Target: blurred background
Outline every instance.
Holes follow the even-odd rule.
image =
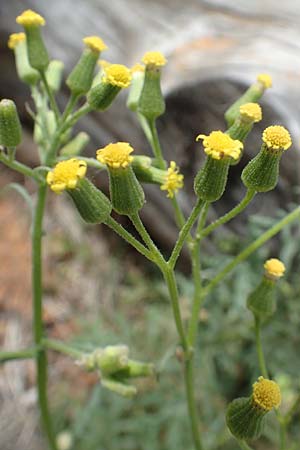
[[[300,45],[299,32],[300,4],[295,0],[277,1],[215,0],[210,1],[148,0],[25,1],[0,0],[0,97],[11,98],[17,103],[24,129],[23,143],[18,152],[18,159],[33,166],[38,162],[32,135],[32,122],[24,104],[30,101],[30,91],[17,79],[12,52],[6,47],[9,34],[19,30],[14,18],[25,9],[31,8],[43,15],[47,23],[43,33],[51,58],[64,60],[66,77],[82,52],[82,37],[95,34],[101,36],[110,49],[102,56],[111,62],[132,65],[140,60],[146,50],[159,50],[165,53],[169,63],[163,71],[162,85],[168,107],[158,126],[166,160],[176,159],[185,176],[185,188],[178,198],[187,214],[194,201],[192,180],[201,163],[201,150],[194,140],[197,134],[225,128],[223,117],[225,110],[261,72],[271,73],[274,83],[261,102],[264,117],[247,141],[244,160],[231,171],[230,181],[223,200],[210,214],[209,220],[226,211],[240,200],[244,193],[240,180],[241,169],[258,150],[261,131],[270,124],[282,124],[290,130],[294,144],[282,160],[280,181],[276,190],[258,198],[246,213],[209,240],[205,248],[204,277],[208,278],[243,247],[299,202],[300,110]],[[72,437],[75,450],[149,450],[190,449],[191,445],[179,365],[173,355],[177,340],[166,292],[158,272],[102,227],[88,228],[83,225],[66,199],[49,195],[49,207],[45,222],[45,301],[44,316],[50,336],[75,342],[83,347],[123,342],[129,345],[134,357],[155,362],[160,370],[159,380],[141,382],[137,399],[125,400],[104,391],[94,376],[85,374],[67,358],[50,355],[50,395],[57,432],[67,432]],[[288,408],[299,389],[300,293],[299,260],[300,240],[299,231],[291,227],[239,267],[223,286],[213,292],[200,312],[201,333],[199,338],[197,394],[207,449],[232,450],[236,448],[225,427],[224,412],[227,403],[236,396],[248,394],[251,383],[258,375],[253,337],[252,319],[244,305],[249,289],[260,279],[263,260],[271,255],[282,258],[287,267],[287,275],[278,288],[278,312],[272,322],[266,325],[263,335],[267,358],[272,375],[281,383],[285,393],[283,408]],[[2,266],[0,273],[0,338],[4,348],[11,349],[30,345],[31,309],[29,215],[16,193],[0,197],[0,255]],[[33,364],[27,361],[8,364],[0,370],[0,450],[40,449],[44,446],[38,425]],[[77,129],[87,131],[92,139],[85,153],[93,155],[96,149],[112,141],[129,141],[139,153],[151,154],[134,116],[125,106],[127,92],[123,92],[106,114],[91,114],[80,122]],[[177,233],[170,206],[156,186],[146,187],[147,203],[143,211],[143,219],[163,251],[169,252]],[[187,319],[192,289],[187,262],[183,254],[179,277],[182,310]],[[271,416],[264,438],[253,448],[271,450],[276,448],[275,422]],[[12,181],[22,182],[34,194],[34,185],[1,166],[0,187]],[[298,414],[289,431],[294,439],[300,440]],[[107,190],[107,179],[94,173],[94,182]],[[68,97],[68,90],[65,86],[57,100],[63,108]]]

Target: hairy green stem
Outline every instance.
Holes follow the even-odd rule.
[[[205,228],[199,233],[198,232],[195,239],[200,240],[207,236],[217,228],[221,225],[222,225],[228,222],[242,212],[249,204],[254,197],[256,193],[255,191],[251,190],[247,190],[246,194],[239,204],[230,211],[215,221]]]
[[[196,450],[202,450],[203,448],[201,440],[201,436],[199,426],[199,422],[198,418],[197,407],[195,399],[194,380],[194,364],[191,358],[186,359],[184,368],[185,380],[186,395],[189,415],[191,427],[194,446]]]
[[[262,344],[261,339],[261,323],[259,319],[260,318],[255,317],[255,328],[256,346],[257,354],[259,363],[260,371],[264,378],[268,378],[268,373],[265,360]]]
[[[40,73],[41,79],[45,88],[50,104],[51,107],[55,115],[57,123],[59,123],[60,117],[60,112],[59,110],[52,91],[49,85],[44,71],[40,71]]]
[[[42,234],[43,218],[44,214],[47,190],[47,185],[40,185],[38,191],[32,230],[32,275],[33,297],[33,332],[35,345],[39,348],[36,354],[37,387],[38,391],[38,398],[42,422],[46,434],[48,439],[49,445],[52,450],[57,450],[55,435],[53,429],[47,398],[47,355],[44,349],[40,347],[43,337],[42,306]]]
[[[180,342],[185,354],[186,358],[188,358],[189,349],[184,328],[181,315],[179,303],[179,298],[176,280],[175,275],[173,269],[170,269],[166,264],[160,268],[161,270],[168,288],[169,293],[173,310],[173,314],[177,330],[180,338]]]
[[[0,354],[0,364],[3,363],[10,361],[35,358],[36,353],[36,349],[34,348],[29,348],[25,349],[16,351],[1,351]]]
[[[0,151],[0,161],[8,167],[24,175],[33,179],[38,182],[40,181],[40,177],[33,170],[27,166],[15,160],[10,160],[4,153]]]
[[[194,293],[192,305],[192,310],[188,328],[188,341],[190,346],[193,347],[195,343],[196,338],[199,319],[199,313],[204,297],[201,291],[202,286],[201,277],[200,245],[200,240],[194,239],[191,246],[192,264],[192,272],[194,284]],[[197,228],[196,237],[198,233],[200,233],[205,223],[206,218],[208,210],[210,203],[206,202],[203,207]]]
[[[241,262],[247,258],[256,250],[282,230],[286,226],[290,224],[295,220],[300,218],[300,205],[290,213],[286,215],[283,219],[278,222],[254,241],[248,246],[238,255],[219,272],[207,285],[204,289],[206,294],[208,293],[221,281]]]
[[[154,155],[160,169],[166,169],[167,166],[165,160],[164,160],[162,151],[161,146],[159,140],[155,118],[154,120],[150,120],[146,121],[148,122],[149,129],[151,133],[151,140],[150,144],[151,144]]]
[[[199,199],[198,200],[191,213],[189,217],[180,231],[178,238],[171,255],[169,259],[168,263],[171,268],[175,267],[176,263],[186,239],[192,228],[204,204],[203,200]]]
[[[73,358],[77,359],[81,357],[84,352],[77,349],[69,345],[57,340],[49,339],[43,339],[42,342],[42,346],[49,349],[65,354]]]
[[[131,245],[140,253],[153,263],[153,259],[154,260],[151,252],[142,244],[137,240],[126,230],[116,221],[110,216],[105,223],[106,225],[112,229],[121,237],[127,242]]]

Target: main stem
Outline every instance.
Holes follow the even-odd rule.
[[[57,450],[56,442],[49,410],[47,395],[47,355],[44,348],[40,347],[43,337],[42,306],[42,236],[43,218],[44,214],[47,190],[47,185],[40,185],[37,194],[37,202],[35,210],[32,232],[32,277],[33,299],[33,329],[34,341],[37,348],[36,358],[36,362],[38,399],[42,423],[48,439],[49,445],[52,450]]]
[[[264,378],[268,378],[268,372],[266,366],[263,350],[261,339],[261,323],[259,319],[260,318],[255,317],[255,328],[256,346],[258,359],[259,363],[260,371]]]
[[[203,448],[201,440],[200,432],[199,427],[199,422],[196,404],[195,398],[194,381],[194,363],[192,358],[188,358],[185,362],[184,371],[185,381],[186,395],[189,415],[194,445],[196,450],[202,450]]]

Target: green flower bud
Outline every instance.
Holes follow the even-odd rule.
[[[260,322],[264,322],[265,320],[273,315],[276,309],[275,294],[275,286],[276,282],[279,278],[283,276],[285,269],[284,263],[277,259],[273,258],[266,261],[264,265],[265,273],[261,281],[257,287],[252,291],[248,297],[247,302],[247,307]]]
[[[144,80],[144,68],[141,64],[137,64],[131,69],[132,75],[132,82],[130,88],[130,89],[127,100],[127,106],[130,110],[134,112],[137,111],[140,96],[143,88]]]
[[[146,64],[143,87],[138,101],[138,112],[149,120],[154,120],[160,116],[165,112],[165,101],[162,94],[161,89],[160,83],[161,71],[160,66],[163,64],[149,63],[148,64],[144,61],[147,61],[144,56],[143,60]]]
[[[49,61],[48,53],[43,41],[40,28],[45,25],[45,21],[43,17],[31,10],[25,10],[21,15],[17,17],[16,22],[23,26],[26,34],[26,39],[28,56],[29,62],[31,66],[39,71],[43,71],[48,67]]]
[[[119,214],[130,215],[140,210],[145,202],[143,190],[135,175],[131,165],[133,158],[134,157],[129,154],[133,152],[133,148],[128,143],[122,142],[107,145],[105,148],[97,150],[97,158],[99,162],[107,165],[109,174],[110,194],[113,207]]]
[[[8,42],[8,47],[14,51],[15,57],[16,68],[18,76],[23,82],[32,86],[36,84],[40,77],[39,73],[35,69],[30,66],[28,59],[26,40],[26,36],[25,33],[14,33],[10,35]]]
[[[249,162],[242,172],[242,180],[245,186],[249,189],[255,190],[257,192],[266,192],[272,190],[276,185],[278,181],[279,171],[279,165],[282,154],[286,150],[291,146],[292,142],[289,132],[283,126],[270,126],[264,130],[262,138],[263,140],[263,144],[260,151],[256,157]]]
[[[246,440],[253,440],[259,438],[263,430],[264,422],[264,416],[274,408],[276,408],[280,405],[281,399],[281,395],[279,387],[276,382],[259,377],[257,382],[253,383],[253,389],[252,396],[247,398],[239,398],[232,401],[227,408],[226,419],[227,425],[231,432],[237,439]]]
[[[203,135],[198,135],[197,140],[202,139],[206,155],[208,155],[203,167],[199,171],[194,180],[194,189],[197,196],[206,201],[212,202],[218,200],[223,195],[226,185],[228,176],[228,172],[231,160],[239,158],[243,145],[240,141],[232,139],[229,135],[219,131],[213,131],[209,136]]]
[[[251,102],[257,102],[262,96],[265,90],[272,86],[272,79],[270,75],[266,74],[259,74],[256,83],[252,84],[240,98],[229,107],[225,113],[225,118],[229,127],[233,125],[234,122],[239,115],[239,110],[241,105]]]
[[[111,64],[104,67],[104,74],[101,83],[95,85],[89,92],[87,96],[87,100],[90,105],[93,109],[102,110],[102,111],[108,108],[122,88],[126,88],[130,85],[131,79],[131,75],[130,71],[126,66],[119,64]]]
[[[79,132],[76,136],[63,147],[60,151],[60,155],[62,156],[69,157],[76,156],[80,155],[82,151],[88,144],[90,142],[90,138],[88,134],[84,132]]]
[[[102,223],[106,221],[110,215],[112,208],[111,204],[108,198],[87,179],[85,177],[87,166],[86,162],[73,158],[68,160],[57,163],[53,170],[47,173],[47,182],[55,193],[60,194],[64,189],[71,196],[77,209],[84,221],[88,223]]]
[[[232,139],[237,139],[244,143],[248,135],[251,131],[253,127],[254,123],[259,122],[262,118],[262,113],[260,105],[257,103],[248,103],[240,106],[239,111],[239,116],[235,120],[233,124],[226,132]],[[238,164],[242,156],[242,151],[238,159],[230,161],[232,166]]]
[[[6,99],[0,100],[0,144],[8,148],[13,148],[17,147],[20,143],[22,138],[22,131],[20,122],[17,110],[15,104],[12,100]]]
[[[92,85],[95,67],[100,54],[104,50],[108,48],[100,37],[94,36],[90,36],[83,39],[83,41],[86,47],[81,56],[78,62],[68,77],[66,83],[70,89],[73,95],[78,96],[84,95],[88,92]]]
[[[50,62],[46,72],[46,77],[48,84],[50,88],[54,93],[58,92],[61,86],[62,78],[63,77],[64,65],[62,61],[56,60],[55,60],[50,61]]]
[[[131,398],[137,394],[137,388],[134,386],[123,383],[115,380],[111,378],[101,378],[101,385],[107,389],[117,394],[127,398]]]

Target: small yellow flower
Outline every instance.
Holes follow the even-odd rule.
[[[269,149],[278,150],[287,150],[292,144],[291,137],[288,131],[285,127],[278,125],[273,125],[275,126],[270,126],[265,129],[262,136],[262,139]]]
[[[144,72],[145,70],[144,66],[138,63],[136,64],[131,68],[131,72],[132,74],[138,72]]]
[[[160,67],[165,65],[167,62],[166,58],[164,56],[161,52],[157,51],[150,51],[145,53],[142,59],[142,61],[145,65],[150,66]]]
[[[96,153],[97,155],[97,160],[102,163],[115,169],[121,168],[125,168],[133,161],[133,156],[130,155],[134,150],[129,143],[123,142],[118,142],[116,143],[111,143],[102,149],[98,149]]]
[[[107,46],[106,45],[100,37],[96,36],[88,36],[83,39],[84,44],[90,49],[95,52],[98,53],[99,53],[107,49]]]
[[[44,26],[46,22],[45,23],[45,19],[42,16],[35,12],[29,9],[27,10],[26,10],[20,15],[16,18],[16,22],[21,25],[25,27],[30,26]]]
[[[285,266],[280,260],[275,258],[271,258],[265,262],[264,267],[266,271],[266,275],[271,276],[271,277],[276,279],[282,277],[284,274],[285,270]]]
[[[258,122],[262,120],[262,110],[259,104],[257,103],[247,103],[240,106],[240,112],[241,116],[247,120],[249,120],[252,122]]]
[[[272,77],[268,74],[262,73],[257,76],[257,81],[261,83],[265,89],[271,88],[272,86]]]
[[[274,381],[263,378],[265,377],[259,376],[258,381],[253,384],[253,401],[255,405],[265,410],[265,411],[269,411],[274,408],[276,408],[280,405],[281,401],[281,393],[278,384]]]
[[[183,182],[184,177],[183,175],[179,173],[179,168],[174,161],[171,161],[166,175],[165,182],[161,185],[160,189],[168,191],[167,197],[169,198],[173,198],[175,193],[177,193],[179,189],[183,188],[184,183]]]
[[[73,158],[68,160],[57,163],[53,170],[48,172],[46,180],[51,189],[56,193],[59,194],[66,189],[75,189],[79,180],[84,178],[87,169],[87,165],[85,161]]]
[[[234,159],[238,159],[243,148],[243,143],[238,140],[234,140],[227,134],[221,131],[212,131],[208,136],[201,134],[197,136],[196,141],[203,138],[203,144],[205,153],[213,158],[218,160],[230,157]]]
[[[14,33],[9,36],[8,45],[9,48],[11,49],[15,49],[15,47],[19,44],[17,43],[23,42],[26,38],[26,37],[25,33],[21,32],[22,33]]]
[[[122,88],[127,88],[130,84],[132,77],[130,71],[126,66],[119,64],[112,64],[104,68],[105,73],[102,79],[104,83],[106,83]]]

